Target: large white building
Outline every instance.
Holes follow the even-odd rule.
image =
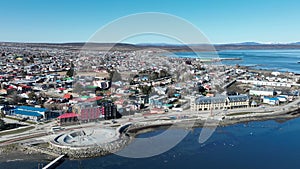
[[[280,100],[276,97],[272,98],[264,96],[263,99],[263,103],[269,104],[272,105],[279,105]]]
[[[221,95],[223,96],[209,97],[200,97],[191,102],[191,110],[194,111],[217,110],[215,109],[232,109],[237,108],[248,107],[249,105],[249,96],[247,95],[239,95],[229,96],[225,96]]]
[[[280,82],[268,81],[252,80],[236,80],[239,82],[247,84],[250,84],[262,86],[267,86],[282,87],[291,87],[296,85],[298,85],[292,82]]]

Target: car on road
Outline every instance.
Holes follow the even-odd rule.
[[[55,127],[51,127],[51,131],[53,132],[57,132],[65,129],[60,126],[53,126]]]

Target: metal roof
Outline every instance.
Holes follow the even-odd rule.
[[[30,116],[40,117],[43,116],[43,115],[36,112],[26,111],[16,109],[15,111],[14,109],[14,113],[16,114]]]
[[[203,97],[197,98],[195,102],[197,103],[195,104],[205,104],[218,103],[222,103],[226,102],[227,97],[225,96],[219,96],[215,97]]]
[[[247,95],[235,95],[233,96],[224,96],[208,97],[201,97],[197,98],[195,102],[197,103],[195,104],[210,104],[214,103],[212,104],[221,103],[225,103],[228,98],[229,102],[241,102],[249,100],[249,96]]]
[[[231,95],[233,96],[228,96],[229,101],[232,102],[239,102],[246,101],[250,98],[249,97],[248,95]]]
[[[36,112],[45,112],[48,110],[46,108],[42,108],[27,106],[20,106],[15,109],[17,110],[27,111]]]
[[[265,91],[274,92],[274,89],[272,88],[267,88],[259,87],[255,87],[249,90],[256,91]]]
[[[59,119],[63,119],[68,118],[78,117],[78,114],[72,113],[66,113],[61,115],[57,118]]]

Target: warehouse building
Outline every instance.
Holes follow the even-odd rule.
[[[257,87],[250,89],[249,94],[249,95],[260,96],[274,96],[276,93],[274,89],[272,88],[268,88]]]
[[[33,121],[38,121],[42,119],[48,119],[52,117],[50,111],[47,110],[49,109],[35,107],[27,106],[19,106],[12,110],[12,115],[15,115],[16,117],[23,118],[27,118]]]

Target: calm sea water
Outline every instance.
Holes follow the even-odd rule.
[[[141,168],[145,169],[162,168],[170,169],[195,168],[201,168],[218,169],[222,168],[239,169],[246,169],[261,168],[265,169],[290,168],[299,168],[300,164],[299,158],[300,156],[300,117],[289,121],[281,122],[272,121],[252,122],[224,127],[219,127],[209,140],[203,144],[198,143],[198,138],[202,128],[195,129],[189,133],[185,139],[172,149],[162,154],[148,158],[136,159],[126,158],[115,155],[110,155],[103,157],[81,160],[66,160],[58,169],[73,168],[84,168],[93,169],[97,168],[110,169],[124,169]],[[139,137],[150,137],[163,131],[159,130],[153,132],[140,135]],[[150,144],[144,146],[152,146]]]
[[[252,169],[256,168],[271,169],[287,168],[288,169],[299,168],[300,164],[300,134],[300,118],[284,121],[274,121],[274,120],[243,123],[225,127],[218,127],[211,137],[203,144],[198,143],[199,134],[203,129],[197,128],[192,131],[176,146],[170,150],[162,154],[153,157],[137,159],[121,157],[113,154],[108,156],[79,160],[67,160],[60,165],[58,169],[80,168],[91,169],[124,169],[141,168],[145,169],[162,168],[167,169],[198,168],[221,169],[219,168],[242,169]],[[38,168],[39,161],[30,160],[32,161],[26,161],[4,162],[0,163],[0,168],[11,169],[28,168]],[[139,137],[149,137],[161,133],[162,129],[156,131],[140,135]],[[152,146],[150,144],[144,146]]]
[[[225,61],[221,62],[226,65],[235,65],[237,64],[245,66],[253,66],[257,69],[266,69],[279,71],[283,72],[287,71],[291,72],[300,73],[300,64],[296,62],[300,61],[300,50],[228,50],[224,51],[219,51],[218,54],[206,52],[200,52],[196,54],[189,52],[179,52],[174,54],[178,57],[182,57],[191,58],[197,57],[204,58],[218,57],[223,58],[241,58],[242,60]]]

